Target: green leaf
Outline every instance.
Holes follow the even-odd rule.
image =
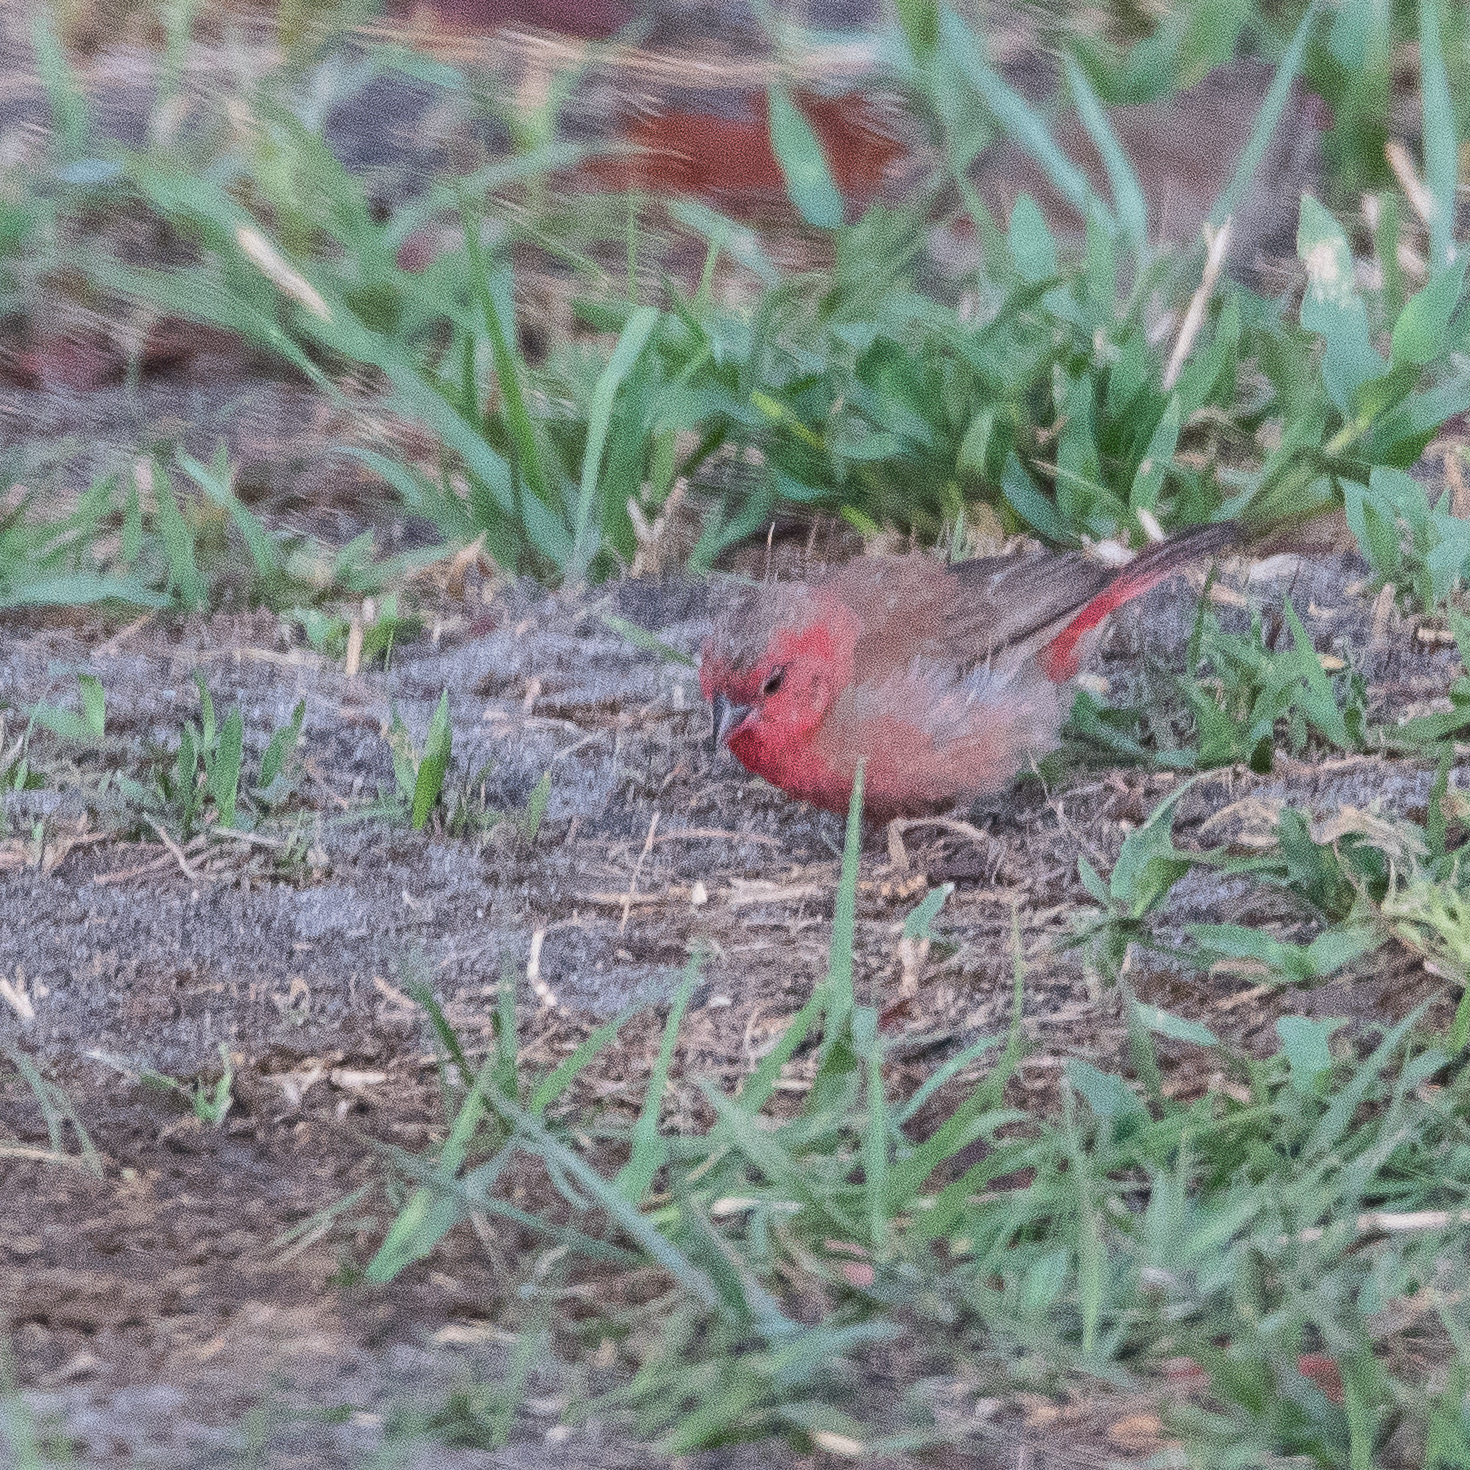
[[[640,307],[632,313],[594,388],[589,414],[579,494],[573,527],[573,547],[563,569],[570,580],[582,578],[602,543],[603,519],[593,528],[592,513],[598,497],[598,485],[603,466],[603,453],[610,430],[615,399],[619,388],[638,360],[660,320],[660,314],[654,307]],[[594,528],[597,534],[595,540],[590,536]]]
[[[214,749],[217,735],[216,719],[214,703],[202,673],[196,669],[193,676],[199,696],[200,706],[200,741],[202,750],[207,753]]]
[[[427,1184],[414,1190],[394,1220],[365,1273],[370,1281],[383,1283],[391,1280],[411,1263],[428,1255],[467,1213],[468,1203],[445,1186],[453,1181],[463,1165],[469,1143],[483,1115],[485,1093],[496,1062],[493,1052],[485,1061],[462,1101],[434,1169],[442,1184]],[[487,1193],[511,1155],[508,1148],[475,1171],[479,1189]]]
[[[1325,930],[1306,946],[1305,957],[1313,977],[1326,977],[1382,945],[1385,939],[1383,934],[1371,927],[1345,923]]]
[[[1097,150],[1108,176],[1119,226],[1137,258],[1141,261],[1147,258],[1148,250],[1146,202],[1136,171],[1108,121],[1100,100],[1084,73],[1072,57],[1068,55],[1064,62],[1069,88],[1077,107],[1079,118]]]
[[[1087,859],[1079,854],[1078,861],[1079,875],[1085,889],[1097,902],[1105,907],[1110,906],[1112,896],[1106,883]]]
[[[542,501],[550,501],[549,484],[522,387],[520,365],[514,351],[515,325],[513,286],[508,269],[489,270],[482,254],[480,242],[481,221],[472,213],[467,200],[462,200],[461,213],[471,280],[490,342],[498,386],[504,397],[506,426],[515,449],[515,468],[527,488]],[[475,388],[473,339],[465,337],[471,389]],[[478,404],[466,406],[478,418]]]
[[[1044,539],[1054,544],[1076,545],[1076,536],[1051,500],[1038,490],[1014,451],[1008,454],[1002,474],[1002,492],[1007,503],[1021,520]]]
[[[1007,243],[1015,268],[1025,281],[1035,284],[1056,277],[1058,265],[1056,243],[1038,206],[1029,194],[1023,193],[1017,199],[1012,209],[1007,235]]]
[[[783,86],[774,83],[767,89],[770,141],[786,183],[789,198],[805,222],[815,228],[834,230],[843,225],[845,206],[815,132]]]
[[[668,1148],[660,1130],[663,1104],[679,1031],[698,980],[703,954],[697,953],[690,958],[671,1005],[640,1113],[634,1125],[630,1158],[613,1181],[614,1187],[633,1205],[641,1204],[658,1170],[668,1161]]]
[[[447,689],[445,689],[431,719],[422,754],[413,780],[412,793],[411,823],[414,830],[422,830],[441,793],[451,758],[451,724]]]
[[[562,1096],[591,1061],[616,1039],[619,1032],[635,1012],[629,1008],[598,1027],[566,1058],[539,1083],[532,1092],[528,1105],[529,1111],[536,1116],[544,1115],[547,1108]]]
[[[1360,387],[1388,373],[1388,365],[1373,347],[1366,309],[1356,286],[1351,252],[1345,233],[1330,212],[1308,193],[1302,199],[1297,248],[1309,278],[1300,309],[1301,327],[1324,338],[1323,381],[1331,400],[1345,416],[1351,416]]]
[[[1183,1041],[1206,1047],[1215,1047],[1219,1045],[1218,1039],[1212,1031],[1201,1023],[1149,1005],[1138,1003],[1134,1009],[1139,1020],[1148,1030],[1171,1039]]]
[[[1265,931],[1235,924],[1195,924],[1188,927],[1188,932],[1203,949],[1222,958],[1254,961],[1277,971],[1290,972],[1289,954],[1296,947],[1286,944]]]
[[[92,739],[100,742],[105,734],[105,691],[100,678],[90,674],[78,674],[78,683],[83,709],[83,718]]]
[[[965,76],[981,104],[991,113],[1002,130],[1037,161],[1047,178],[1084,220],[1094,214],[1110,233],[1117,233],[1117,222],[1108,206],[1097,194],[1087,177],[1054,141],[1045,118],[987,64],[973,30],[954,11],[945,8],[939,25],[946,53]]]
[[[1147,1113],[1142,1103],[1126,1080],[1113,1074],[1103,1072],[1089,1063],[1076,1058],[1068,1058],[1065,1064],[1065,1074],[1069,1082],[1084,1099],[1095,1116],[1106,1121],[1118,1121],[1134,1117],[1146,1117]]]
[[[1314,726],[1335,745],[1342,749],[1354,749],[1358,743],[1348,729],[1343,711],[1338,702],[1328,675],[1323,668],[1314,646],[1289,598],[1284,603],[1285,616],[1293,635],[1295,648],[1301,655],[1301,666],[1304,672],[1306,690],[1301,699],[1303,711]]]
[[[1275,136],[1291,96],[1293,84],[1301,68],[1308,39],[1323,0],[1311,0],[1275,73],[1270,87],[1255,120],[1250,137],[1229,182],[1212,207],[1209,218],[1211,224],[1218,229],[1226,218],[1235,214],[1251,188],[1257,170]]]
[[[1409,363],[1424,366],[1436,360],[1444,350],[1451,318],[1461,299],[1469,257],[1462,256],[1455,264],[1433,275],[1427,285],[1405,302],[1392,331],[1392,359],[1395,365]]]
[[[159,474],[156,484],[156,520],[169,568],[169,585],[185,609],[201,609],[207,602],[208,590],[199,570],[192,536],[166,476]]]
[[[637,647],[665,661],[689,668],[697,667],[694,659],[660,639],[653,633],[619,616],[603,611],[599,616],[609,628]]]
[[[51,124],[61,157],[65,162],[74,162],[82,158],[86,150],[90,123],[90,110],[86,94],[68,60],[65,48],[56,28],[57,13],[48,6],[40,6],[31,15],[31,37],[37,72],[45,89],[51,112]]]
[[[933,51],[938,42],[939,30],[939,8],[936,0],[895,0],[895,7],[902,29],[911,49],[916,57],[923,58]]]
[[[1193,783],[1185,780],[1159,804],[1144,824],[1126,836],[1109,880],[1110,897],[1133,919],[1141,918],[1156,906],[1192,865],[1193,860],[1173,847],[1172,826],[1175,807]]]
[[[827,1019],[823,1050],[823,1061],[830,1056],[840,1037],[845,1034],[854,999],[853,982],[857,889],[860,864],[863,803],[865,780],[865,761],[860,759],[855,773],[849,808],[841,869],[836,895],[828,971],[824,987]]]
[[[1166,475],[1171,466],[1182,424],[1180,400],[1177,393],[1171,395],[1152,436],[1144,456],[1137,467],[1130,492],[1129,503],[1132,508],[1154,510]]]
[[[1278,1019],[1275,1028],[1290,1068],[1290,1078],[1292,1089],[1305,1096],[1315,1095],[1320,1082],[1330,1071],[1333,1065],[1329,1044],[1331,1035],[1346,1023],[1342,1018],[1320,1020],[1297,1016],[1283,1016]]]
[[[1426,187],[1433,205],[1429,223],[1431,268],[1441,271],[1450,263],[1455,249],[1453,234],[1458,176],[1458,146],[1456,120],[1445,63],[1439,0],[1419,0],[1419,67]]]
[[[101,681],[93,674],[78,674],[77,679],[82,709],[81,715],[44,702],[28,707],[27,714],[29,719],[64,740],[79,744],[96,744],[101,742],[105,733],[105,695]]]
[[[552,775],[549,769],[541,777],[529,795],[521,821],[521,831],[527,843],[534,843],[542,823],[549,800],[552,787]]]
[[[78,572],[37,577],[32,580],[15,582],[8,577],[0,584],[0,610],[34,607],[76,607],[108,602],[159,609],[168,605],[169,598],[130,578]]]
[[[692,199],[669,199],[665,206],[672,219],[705,239],[713,250],[725,252],[737,263],[752,271],[765,287],[775,287],[782,277],[764,248],[758,232],[719,213],[700,201]]]
[[[260,772],[260,787],[267,792],[282,773],[288,756],[298,744],[303,723],[306,704],[304,698],[296,704],[291,719],[273,732],[262,757]]]
[[[903,937],[911,940],[924,939],[933,939],[932,925],[949,896],[953,893],[955,886],[953,882],[947,882],[929,891],[919,905],[915,907],[905,919],[903,927]]]
[[[259,519],[243,504],[235,493],[231,482],[225,446],[221,445],[213,467],[206,467],[182,449],[176,452],[176,462],[215,504],[228,511],[239,530],[258,575],[266,579],[281,572],[281,561],[276,545]]]
[[[243,750],[243,717],[240,707],[237,703],[231,710],[220,729],[218,743],[209,764],[208,786],[215,803],[220,828],[228,830],[234,828]]]

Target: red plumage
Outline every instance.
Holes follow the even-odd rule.
[[[1077,553],[1036,552],[947,565],[928,555],[858,559],[815,583],[779,583],[755,588],[719,620],[703,652],[700,674],[703,695],[715,705],[716,735],[747,768],[794,796],[839,813],[847,807],[859,759],[866,761],[865,810],[876,819],[924,813],[1002,790],[1028,762],[1054,748],[1070,702],[1063,687],[1075,676],[1110,614],[1196,559],[1222,551],[1239,538],[1233,523],[1194,528],[1147,550],[1121,569],[1106,567]]]

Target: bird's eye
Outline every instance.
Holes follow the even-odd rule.
[[[762,687],[761,692],[763,697],[771,696],[778,692],[782,685],[784,678],[785,670],[784,666],[775,670],[766,680]]]

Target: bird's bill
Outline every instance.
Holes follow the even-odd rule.
[[[725,744],[729,739],[751,714],[752,707],[748,705],[732,704],[723,693],[715,693],[711,699],[713,720],[713,739],[716,747]]]

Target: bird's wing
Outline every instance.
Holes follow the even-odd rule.
[[[955,678],[974,668],[992,668],[999,674],[1016,668],[1065,627],[1069,618],[1107,586],[1117,572],[1079,555],[1039,552],[979,559],[950,565],[928,554],[854,560],[832,574],[822,585],[847,606],[861,609],[862,626],[854,652],[854,667],[861,679],[881,683],[892,674],[912,679],[916,667],[928,667],[936,677]]]
[[[950,565],[922,552],[891,558],[860,558],[835,571],[821,587],[860,615],[861,626],[853,656],[854,669],[862,680],[877,681],[909,667],[917,659],[961,673],[979,668],[1006,675],[1055,643],[1055,677],[1070,677],[1079,639],[1123,603],[1143,593],[1190,562],[1232,546],[1241,534],[1232,522],[1191,528],[1145,550],[1122,568],[1108,566],[1081,554],[1043,551],[976,559]]]
[[[1062,681],[1075,675],[1080,652],[1089,637],[1115,609],[1143,594],[1194,561],[1225,551],[1240,542],[1241,528],[1232,521],[1191,527],[1145,549],[1121,568],[1108,567],[1080,555],[1039,552],[1016,558],[986,558],[958,564],[950,569],[955,582],[971,589],[966,612],[959,615],[956,636],[973,635],[972,646],[985,649],[983,656],[1002,668],[1012,668],[1039,653],[1048,676]]]
[[[952,644],[969,650],[977,662],[991,662],[1002,668],[1015,668],[1053,639],[1082,608],[1105,590],[1118,572],[1078,553],[1037,552],[981,558],[955,564],[948,569],[957,593],[949,634]]]

